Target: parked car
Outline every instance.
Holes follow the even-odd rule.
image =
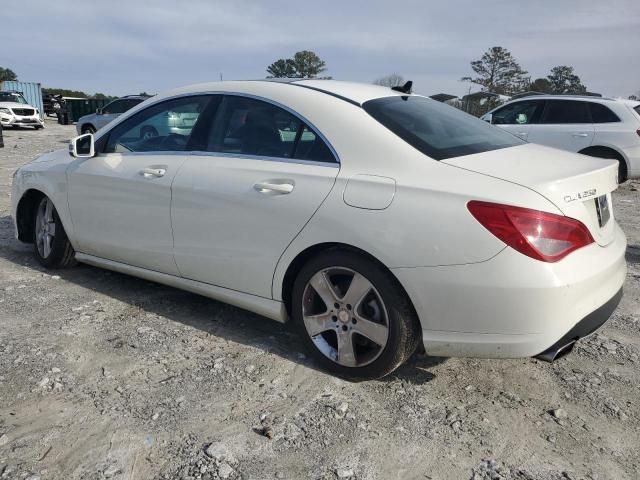
[[[36,130],[44,127],[44,123],[40,118],[38,109],[28,104],[23,95],[18,92],[12,92],[2,91],[0,94],[0,122],[4,128],[15,127],[34,127]]]
[[[617,160],[619,164],[619,180],[622,184],[627,178],[640,178],[640,102],[636,101],[586,96],[574,96],[540,95],[521,98],[501,106],[484,115],[482,119],[493,123],[527,141],[592,156]]]
[[[588,157],[525,142],[454,108],[421,96],[372,85],[324,80],[294,80],[283,83],[264,81],[224,82],[181,88],[143,102],[97,132],[73,139],[70,149],[45,154],[15,172],[11,199],[17,239],[34,244],[35,257],[47,268],[67,267],[77,261],[122,272],[215,298],[281,322],[291,320],[317,362],[330,371],[349,378],[377,378],[395,370],[422,343],[429,355],[448,356],[555,358],[605,322],[619,302],[626,273],[626,238],[613,216],[611,194],[617,187],[617,162]],[[187,120],[179,134],[169,129],[154,137],[140,138],[142,128],[160,118],[170,118],[177,111]]]
[[[95,113],[83,116],[76,122],[76,127],[78,134],[94,133],[122,114],[149,98],[145,96],[135,95],[131,95],[114,100],[105,106],[98,109]]]

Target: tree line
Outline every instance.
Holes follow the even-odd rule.
[[[483,90],[499,94],[512,95],[528,91],[532,91],[553,94],[587,94],[587,88],[571,66],[562,65],[551,68],[550,72],[547,76],[532,80],[527,71],[522,68],[510,52],[504,47],[497,46],[491,48],[484,53],[480,59],[471,62],[471,68],[476,76],[466,76],[461,79],[481,86]]]
[[[462,77],[461,81],[467,81],[481,86],[484,91],[511,96],[520,93],[530,91],[553,94],[587,94],[587,88],[571,66],[563,65],[553,67],[547,76],[538,78],[532,80],[527,71],[523,69],[508,49],[497,46],[490,48],[478,59],[469,63],[475,75]],[[315,52],[308,50],[297,51],[291,58],[280,58],[266,67],[267,78],[332,78],[330,77],[317,77],[327,70],[326,63]],[[391,87],[402,85],[406,82],[401,74],[394,73],[374,80],[375,84]],[[89,97],[85,92],[62,89],[45,89],[43,94],[58,94],[66,96]],[[17,74],[9,68],[0,67],[0,81],[9,80],[18,80]],[[96,93],[93,98],[115,98],[101,93]],[[628,97],[634,99],[640,97],[640,90],[637,95]]]

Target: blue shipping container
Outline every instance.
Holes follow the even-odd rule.
[[[0,84],[0,91],[14,91],[22,93],[22,94],[29,104],[37,108],[40,113],[40,118],[44,118],[44,110],[41,83],[14,81],[2,81]]]

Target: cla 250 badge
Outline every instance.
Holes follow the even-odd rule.
[[[591,189],[583,191],[572,194],[568,194],[563,197],[564,201],[568,203],[578,200],[584,199],[592,197],[596,195],[596,189]]]

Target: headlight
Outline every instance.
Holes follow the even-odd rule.
[[[4,113],[9,114],[11,115],[12,113],[10,109],[2,107],[0,107],[0,113]]]
[[[39,109],[35,109],[35,113],[38,114],[39,114]]]

